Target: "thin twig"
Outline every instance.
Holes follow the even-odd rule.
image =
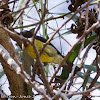
[[[5,3],[1,5],[0,6],[1,9],[2,7],[14,2],[18,1],[19,0],[15,0],[13,1],[12,1]]]
[[[49,45],[49,43],[53,38],[58,31],[67,23],[79,12],[88,6],[88,3],[89,5],[92,0],[89,0],[91,1],[87,1],[89,2],[84,6],[75,12],[64,24],[63,22],[63,25],[57,29],[49,40],[44,44],[43,49],[45,48],[48,43]],[[55,72],[53,76],[50,81],[50,85],[51,84],[54,78],[60,69],[63,64],[70,55],[76,45],[84,38],[85,34],[83,34],[83,35],[78,41],[72,48],[69,53],[65,56],[63,60],[56,71]],[[98,24],[97,23],[97,25],[98,25]],[[92,29],[93,29],[93,28],[92,27]],[[90,29],[89,28],[89,30],[90,30]],[[88,35],[88,32],[87,33]]]
[[[71,94],[67,94],[67,97],[70,97],[74,95],[81,95],[88,94],[93,91],[100,88],[100,84],[99,86],[97,86],[93,88],[89,89],[85,91],[79,92],[72,92]]]
[[[89,5],[92,0],[89,0],[87,4],[81,8],[76,11],[75,12],[72,16],[59,27],[53,34],[49,40],[48,38],[48,41],[43,45],[43,49],[49,44],[51,40],[53,40],[54,37],[57,32],[59,32],[60,29],[67,23],[72,19],[73,19],[75,15],[88,6],[88,3]]]
[[[88,28],[88,19],[89,9],[89,5],[86,10],[86,17],[85,15],[86,20],[85,23],[86,23],[84,31],[83,35],[84,33],[85,35],[85,32]],[[87,37],[84,37],[83,40],[82,44],[83,46],[84,49],[85,38]],[[85,51],[87,52],[87,54],[86,52],[83,58],[84,59],[86,56],[87,55],[89,49]],[[83,62],[84,60],[82,60],[81,65],[81,69],[83,67],[84,63]],[[85,70],[84,71],[85,73]]]
[[[67,44],[71,47],[73,46],[61,35],[58,31],[59,37],[61,37],[66,43],[67,41]],[[47,25],[48,27],[54,31],[56,30]]]
[[[44,73],[45,71],[44,72],[44,67],[42,66],[42,62],[41,61],[37,50],[34,44],[31,44],[35,47],[33,47],[35,51],[36,55],[37,59],[38,58],[37,62],[38,61],[41,68],[41,74],[44,80],[44,83],[47,89],[48,93],[52,93],[48,82],[46,78]],[[12,37],[12,40],[14,37],[14,40],[16,36],[16,39],[22,43],[24,42],[22,41],[26,41],[30,43],[30,44],[32,43],[23,37],[21,37],[13,32],[3,27],[2,28],[6,31],[7,31],[10,37]]]
[[[24,8],[23,10],[21,10],[19,14],[11,26],[12,27],[16,22],[19,18],[24,12]],[[28,0],[25,5],[26,8],[28,4],[30,1],[31,0],[29,0]]]
[[[94,42],[93,40],[91,44],[90,42],[90,44],[86,50],[82,59],[81,64],[81,68],[83,68],[87,55],[89,51],[93,45],[93,41]]]
[[[32,82],[30,76],[27,74],[26,73],[23,69],[21,69],[19,65],[16,63],[14,59],[12,59],[8,51],[1,45],[0,46],[0,54],[2,57],[2,59],[4,59],[8,65],[12,67],[18,75],[19,73],[23,79],[24,79],[26,83],[31,85],[37,92],[47,98],[47,100],[51,100],[49,98],[45,93],[46,92],[42,92],[45,90],[41,89],[40,89],[37,87],[35,82]],[[42,90],[42,91],[41,92],[41,90]]]
[[[38,27],[36,31],[36,33],[35,31],[32,39],[32,43],[34,43],[34,42],[36,35],[40,28],[43,23],[45,16],[47,12],[46,6],[46,2],[44,5],[44,11],[41,19],[40,20],[39,26]]]
[[[97,25],[98,27],[99,23],[100,22],[97,22],[93,24],[90,28],[85,31],[86,34],[83,34],[80,38],[73,46],[66,56],[65,56],[63,60],[56,71],[55,72],[55,73],[51,79],[50,82],[51,84],[53,80],[56,75],[63,64],[66,60],[67,58],[68,60],[68,58],[73,51],[77,44],[79,44],[84,37],[89,34],[92,30],[96,28]]]
[[[54,20],[52,19],[57,19],[62,18],[67,15],[71,13],[72,12],[65,14],[55,17],[51,17],[47,19],[43,20],[43,23],[49,21]],[[12,28],[10,29],[16,29],[29,27],[37,25],[42,22],[40,20],[39,22],[32,24],[24,26],[23,26]],[[22,10],[20,9],[21,10],[14,12],[16,13]],[[13,14],[12,12],[11,14]],[[24,8],[23,7],[23,9],[24,9]]]
[[[50,95],[52,98],[53,94],[48,81],[47,80],[45,75],[45,71],[41,61],[40,58],[40,54],[39,54],[37,49],[34,43],[34,42],[36,35],[40,28],[41,24],[42,24],[46,14],[46,0],[44,6],[45,9],[43,15],[41,19],[41,22],[38,27],[36,31],[33,36],[31,45],[32,45],[34,50],[36,54],[36,64],[38,61],[39,65],[39,66],[41,70],[40,69],[41,75],[44,83],[44,87],[45,86],[47,90],[47,94],[51,94]]]
[[[98,65],[98,57],[96,57],[96,61],[97,73],[95,77],[92,81],[88,89],[90,89],[94,86],[97,81],[98,77],[99,79],[100,73],[100,69]]]
[[[16,0],[14,0],[12,11],[13,13],[15,6]]]

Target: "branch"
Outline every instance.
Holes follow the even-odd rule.
[[[75,12],[72,16],[59,27],[53,34],[50,39],[48,39],[46,43],[43,45],[43,49],[49,44],[52,39],[53,41],[53,39],[57,32],[59,32],[60,29],[67,23],[72,19],[73,19],[75,15],[85,8],[90,4],[92,0],[89,0],[87,4],[81,8],[76,11]]]
[[[69,13],[65,14],[55,17],[51,17],[47,19],[43,20],[43,23],[49,21],[60,18],[62,18],[67,15],[71,13],[70,11]],[[41,23],[41,21],[38,22],[33,24],[32,24],[24,26],[23,26],[12,28],[9,29],[16,29],[25,28],[37,25]],[[26,9],[24,8],[21,9],[15,12],[13,12],[10,14],[16,13],[22,10],[22,9]],[[35,18],[35,20],[36,20],[36,19]]]
[[[72,92],[71,94],[67,94],[67,97],[70,97],[74,95],[82,95],[86,94],[84,95],[88,94],[93,91],[100,88],[100,84],[99,86],[97,86],[94,88],[89,89],[85,91],[79,92]]]
[[[21,76],[27,84],[31,85],[37,92],[47,98],[47,100],[49,100],[50,97],[47,97],[44,90],[43,89],[36,86],[37,84],[36,83],[31,81],[30,79],[31,79],[29,75],[27,74],[26,73],[23,69],[21,69],[19,65],[13,60],[9,54],[9,53],[1,44],[0,47],[0,54],[2,57],[7,63],[9,65],[14,69],[16,73],[21,75]]]
[[[51,84],[53,80],[56,75],[63,64],[70,55],[75,47],[85,36],[85,34],[83,34],[83,35],[78,41],[72,48],[69,53],[65,56],[63,60],[56,71],[55,72],[53,76],[50,81]],[[57,32],[59,31],[61,27],[62,29],[63,26],[64,25],[68,22],[79,12],[89,5],[92,0],[90,0],[87,4],[75,12],[63,25],[54,32],[53,36],[48,40],[44,46],[45,49],[45,47],[52,39],[56,33]],[[95,27],[99,24],[93,26],[95,26]],[[87,33],[88,35],[88,32]],[[57,31],[57,30],[58,30],[58,31]]]
[[[35,45],[33,44],[25,38],[18,35],[6,28],[2,27],[4,30],[8,32],[9,36],[17,42],[19,43],[23,43],[25,41],[29,42],[33,47],[33,49],[34,49],[36,54],[36,58],[40,66],[41,70],[41,74],[44,80],[45,86],[47,89],[48,93],[51,93],[52,95],[52,92],[50,88],[49,84],[44,73],[44,71],[45,73],[44,68],[41,61],[37,50]]]
[[[8,64],[15,70],[18,75],[21,71],[21,70],[19,66],[10,56],[7,50],[1,45],[0,46],[0,56],[1,54],[3,58],[7,63]]]
[[[22,9],[15,20],[12,24],[11,27],[14,25],[19,18],[24,12],[24,9]],[[31,0],[27,0],[26,5],[25,3],[25,8],[27,8],[27,6],[30,1]]]

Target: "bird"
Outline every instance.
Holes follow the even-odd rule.
[[[40,59],[42,62],[43,63],[52,63],[60,65],[64,58],[64,57],[57,49],[52,43],[49,43],[44,49],[41,55],[40,54]],[[45,44],[47,40],[41,36],[36,35],[34,42],[35,45],[37,49],[37,51],[39,51],[43,48],[44,42]],[[33,47],[30,43],[26,44],[25,43],[23,50],[26,50],[29,56],[33,58],[34,59],[36,59],[36,54]],[[65,70],[66,70],[67,75],[63,75],[66,76],[68,77],[70,72],[72,71],[73,63],[68,61],[67,59],[63,64],[62,66],[64,69]],[[26,37],[29,36],[24,34],[27,33],[31,34],[29,33],[33,34],[34,34],[34,30],[33,33],[31,33],[33,31],[24,31],[20,34],[19,32],[18,36],[19,34],[25,37],[26,38],[32,38],[30,37]],[[77,68],[75,69],[75,73],[81,69]]]
[[[64,57],[51,42],[50,44],[49,44],[45,47],[43,52],[40,57],[41,61],[44,63],[51,63],[60,64]],[[41,36],[36,35],[35,40],[34,42],[37,49],[39,52],[43,47],[43,45],[47,40]],[[24,51],[24,49],[25,49],[29,55],[30,56],[34,59],[36,59],[36,54],[34,50],[32,45],[28,43],[24,43],[24,47],[22,47]],[[16,34],[21,35],[26,38],[31,38],[33,36],[35,28],[32,29],[28,31],[28,30],[23,31],[19,33]]]
[[[45,47],[43,52],[40,57],[40,58],[43,63],[47,62],[45,63],[51,63],[60,64],[64,57],[55,47],[56,46],[52,46],[54,45],[50,43],[50,44]],[[34,42],[37,49],[39,51],[43,48],[43,44],[47,41],[46,39],[40,36],[36,36],[35,41],[36,42]],[[31,44],[27,44],[29,45],[26,45],[25,49],[30,56],[35,59],[36,57],[36,55],[32,45]]]

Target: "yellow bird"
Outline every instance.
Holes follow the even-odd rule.
[[[62,55],[51,43],[45,47],[44,50],[41,55],[40,58],[43,63],[51,63],[60,64],[62,61],[64,57],[63,55],[62,57]],[[74,64],[68,61],[67,61],[61,66],[63,67],[63,71],[65,79],[66,79],[66,76],[67,78],[72,69],[73,65]],[[36,36],[35,41],[34,42],[37,49],[39,52],[43,47],[43,45],[47,40],[40,36]],[[34,59],[36,59],[36,54],[34,50],[32,45],[31,44],[27,44],[25,45],[24,43],[24,48],[30,56]],[[21,32],[20,34],[27,38],[30,38],[32,36],[32,32],[30,31],[24,31],[26,32]],[[75,73],[81,69],[77,68],[75,69]],[[66,72],[67,75],[65,75]]]
[[[41,61],[44,62],[51,63],[60,64],[63,59],[63,57],[59,51],[51,44],[50,44],[46,46],[43,52],[40,57]],[[36,36],[35,41],[36,42],[34,42],[36,46],[38,51],[43,47],[43,43],[47,42],[46,41],[46,39],[44,39],[44,38],[40,36]],[[28,54],[33,58],[35,59],[36,58],[36,54],[35,53],[32,45],[30,44],[26,46],[25,49],[26,49]]]

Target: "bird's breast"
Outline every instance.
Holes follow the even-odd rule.
[[[40,58],[42,62],[46,62],[51,63],[53,61],[53,57],[51,57],[44,52],[43,52],[40,57]],[[32,45],[30,43],[26,48],[27,52],[32,58],[36,59],[36,54],[34,50]],[[38,51],[43,47],[43,42],[39,41],[40,40],[35,40],[35,44]]]

